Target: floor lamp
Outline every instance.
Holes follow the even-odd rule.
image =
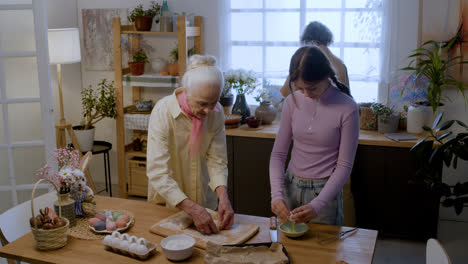
[[[68,132],[73,144],[74,148],[80,151],[80,147],[72,128],[72,125],[65,120],[64,113],[61,71],[61,64],[70,64],[80,62],[81,59],[79,33],[77,28],[64,28],[62,29],[49,29],[48,32],[49,59],[49,63],[57,66],[57,77],[59,94],[60,108],[60,120],[56,125],[56,142],[57,148],[62,148],[66,147],[66,131]]]
[[[79,32],[77,28],[64,28],[60,29],[48,29],[49,62],[52,66],[54,63],[57,67],[57,77],[59,94],[60,108],[60,121],[55,125],[56,129],[56,148],[62,148],[66,147],[66,133],[68,132],[73,144],[74,148],[79,151],[80,159],[82,155],[78,141],[70,123],[65,120],[64,113],[61,71],[61,64],[69,64],[76,63],[81,61],[80,45]],[[88,182],[88,183],[95,193],[96,191],[93,180],[90,176],[89,172],[86,168],[85,172]]]

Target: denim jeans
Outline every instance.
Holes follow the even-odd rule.
[[[301,206],[307,204],[317,197],[329,179],[317,179],[305,180],[297,178],[287,170],[285,174],[284,189],[285,187],[285,201],[291,211],[296,208]],[[343,225],[344,217],[343,213],[342,190],[340,190],[332,201],[325,207],[324,207],[319,215],[309,222],[335,225]]]

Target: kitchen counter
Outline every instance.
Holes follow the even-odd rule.
[[[345,219],[345,225],[378,230],[381,235],[409,239],[427,240],[437,234],[437,225],[439,204],[425,188],[424,184],[411,184],[418,167],[416,157],[408,151],[418,140],[396,142],[375,131],[361,130],[350,183],[345,185],[343,189],[343,199]],[[250,128],[246,125],[233,129],[226,129],[226,136],[229,174],[228,183],[228,191],[235,211],[246,215],[268,216],[272,214],[270,204],[269,162],[275,139],[279,126],[279,121],[270,125],[262,126],[257,129]],[[418,135],[420,140],[424,136]]]
[[[360,130],[359,141],[359,145],[385,146],[394,147],[410,148],[423,138],[423,135],[416,135],[418,138],[418,140],[411,140],[398,142],[390,139],[379,133],[375,130]],[[245,124],[237,128],[226,129],[226,136],[249,137],[254,138],[258,138],[275,139],[279,128],[279,121],[275,121],[270,125],[263,125],[258,128],[250,128]]]

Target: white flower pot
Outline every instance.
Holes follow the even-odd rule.
[[[439,106],[434,114],[431,106],[412,105],[408,108],[407,123],[407,132],[417,134],[423,132],[423,126],[425,125],[431,128],[435,119],[439,113],[444,111],[443,105]]]
[[[80,146],[80,151],[83,152],[91,151],[93,147],[95,133],[95,129],[93,126],[91,129],[85,130],[79,129],[83,127],[84,126],[74,126],[73,129],[77,139]]]

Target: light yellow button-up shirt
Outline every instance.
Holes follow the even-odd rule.
[[[212,111],[205,117],[202,130],[202,141],[200,152],[191,159],[188,154],[189,142],[192,122],[179,106],[176,95],[184,91],[179,87],[173,94],[158,101],[151,114],[149,124],[147,152],[148,202],[160,203],[165,201],[167,206],[174,207],[187,198],[207,208],[216,209],[217,205],[217,197],[214,191],[217,187],[222,185],[227,186],[228,171],[227,166],[226,142],[223,111],[216,112]]]

